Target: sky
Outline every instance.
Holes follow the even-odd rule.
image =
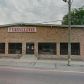
[[[68,10],[68,4],[64,2],[62,1],[64,0],[0,0],[0,22],[1,26],[3,24],[20,23],[45,23],[56,24],[60,24],[60,22],[61,22],[64,15],[67,14]],[[72,9],[74,8],[78,8],[84,6],[84,0],[72,0]]]

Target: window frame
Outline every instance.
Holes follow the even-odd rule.
[[[26,45],[26,54],[28,54],[33,55],[35,50],[35,44],[32,42],[27,42]],[[29,49],[27,49],[27,46],[29,46]]]
[[[8,54],[22,54],[22,43],[18,43],[19,42],[15,43],[8,43]],[[20,44],[18,46],[20,46],[18,49],[17,46],[17,44]],[[15,46],[15,44],[16,44],[16,45]],[[13,49],[13,47],[14,47],[14,48]],[[18,50],[18,51],[17,52],[17,50]]]
[[[61,42],[60,45],[60,55],[68,55],[68,43],[66,42]],[[67,49],[61,51],[61,44],[64,48],[63,44],[66,44]],[[67,50],[64,54],[63,51],[64,51]]]
[[[75,43],[71,43],[71,55],[80,55],[80,43],[76,43],[76,42]],[[73,44],[76,44],[76,45],[73,45],[76,46],[76,48],[72,50],[72,46]],[[78,46],[79,49],[78,50],[76,50],[78,45]],[[75,52],[72,52],[72,51],[75,51]],[[78,51],[77,53],[76,51]],[[79,44],[77,45],[77,44]]]
[[[3,42],[1,43],[0,44],[1,44],[0,48],[0,54],[5,54],[5,43]],[[3,45],[4,46],[2,46],[2,45]],[[2,50],[1,48],[2,47]]]
[[[38,43],[38,54],[42,54],[42,55],[56,55],[57,54],[57,44],[55,42],[40,42]],[[44,47],[44,50],[43,50],[43,47]],[[48,48],[46,48],[47,46]],[[50,50],[49,48],[51,48]],[[44,46],[42,47],[42,46]],[[50,44],[51,44],[51,45]],[[50,45],[50,46],[49,46]],[[46,48],[46,49],[45,48]],[[50,51],[50,52],[49,51]]]

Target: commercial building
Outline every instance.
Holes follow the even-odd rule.
[[[68,55],[68,26],[64,25],[60,25],[44,24],[28,24],[25,23],[21,24],[13,24],[1,25],[0,28],[0,57],[8,57],[19,58],[25,56],[34,56],[38,58],[39,59],[67,59]],[[75,59],[80,60],[84,60],[84,26],[82,25],[83,26],[77,25],[78,26],[74,25],[73,25],[71,29],[71,59],[73,60]]]

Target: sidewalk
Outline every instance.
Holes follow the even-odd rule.
[[[34,68],[47,69],[59,70],[70,71],[77,71],[84,72],[84,62],[82,61],[71,61],[71,64],[70,62],[71,66],[67,66],[67,60],[64,61],[60,60],[35,60],[21,59],[0,59],[0,66],[4,66],[5,68],[5,66],[12,67],[17,67],[30,68]]]

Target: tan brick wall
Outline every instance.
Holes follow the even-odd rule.
[[[26,52],[26,42],[34,42],[36,46],[37,44],[38,46],[38,42],[56,42],[57,44],[57,56],[53,56],[53,58],[55,58],[59,57],[57,58],[61,57],[59,52],[60,52],[59,46],[60,48],[60,42],[68,42],[68,28],[63,28],[59,27],[61,28],[53,27],[44,27],[38,26],[36,27],[37,31],[38,32],[32,33],[10,33],[8,32],[8,28],[0,28],[0,42],[5,42],[6,44],[6,54],[4,55],[9,55],[7,54],[8,50],[7,47],[7,43],[14,42],[19,42],[23,43],[24,46],[22,48],[23,51],[22,51],[24,55]],[[84,29],[82,28],[72,28],[71,35],[71,41],[74,42],[80,42],[80,56],[78,58],[81,56],[81,58],[83,58],[84,60],[84,38],[83,40],[84,36]],[[35,46],[35,55],[39,55],[37,54],[38,52],[38,50],[36,50],[37,47]]]
[[[37,27],[37,32],[35,33],[8,33],[8,32],[7,28],[2,28],[4,29],[0,28],[0,35],[1,37],[0,38],[1,40],[7,42],[5,41],[9,42],[13,42],[11,41],[15,42],[19,41],[17,42],[28,42],[26,41],[30,42],[28,41],[32,42],[36,41],[40,42],[44,41],[42,42],[47,41],[51,42],[50,41],[52,42],[53,40],[54,42],[61,41],[66,41],[67,39],[67,29],[63,29],[59,28],[60,29],[56,28],[52,28],[48,27],[50,28],[45,27],[41,28],[43,27],[39,27],[38,29]]]

